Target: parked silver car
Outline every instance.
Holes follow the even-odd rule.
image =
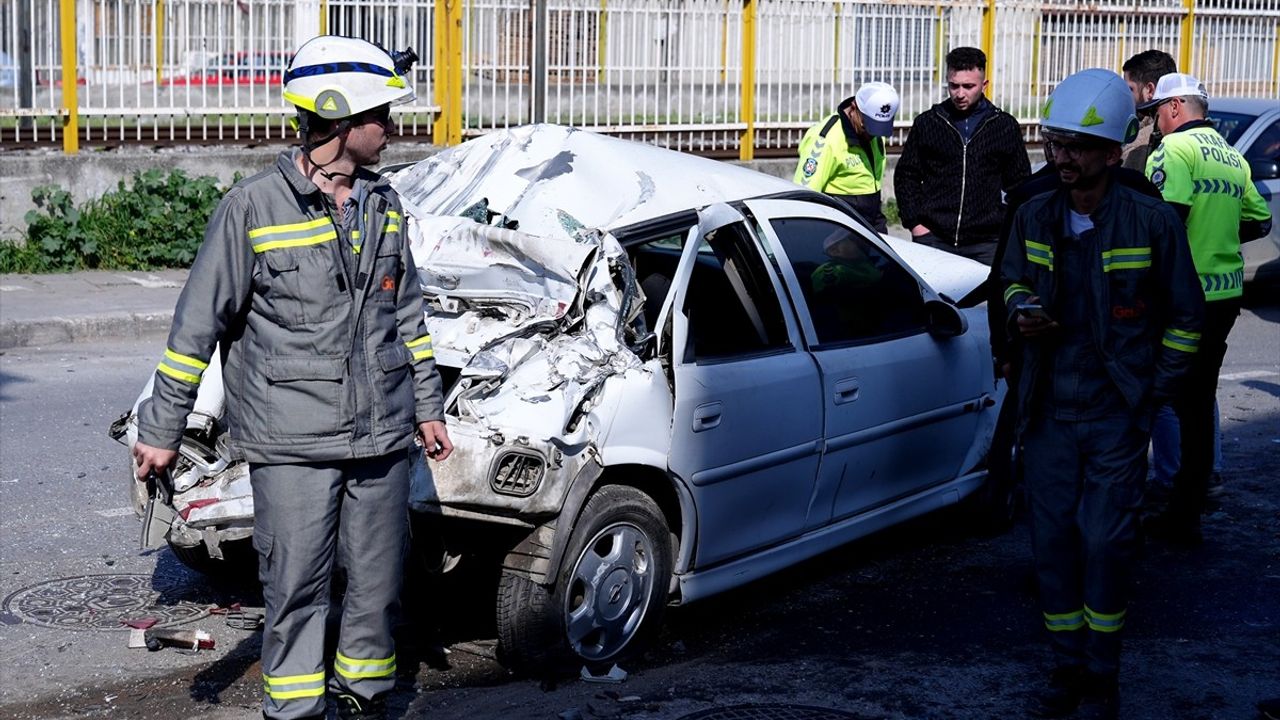
[[[392,176],[404,203],[437,359],[447,386],[446,410],[455,453],[446,463],[416,466],[411,504],[439,533],[438,568],[492,556],[501,566],[495,601],[500,657],[512,666],[535,667],[561,656],[604,665],[640,648],[669,603],[688,603],[741,585],[861,536],[974,495],[986,482],[985,460],[1003,389],[994,381],[984,308],[955,302],[977,291],[987,267],[902,240],[883,240],[839,201],[744,168],[563,127],[540,125],[493,133],[438,154]],[[216,540],[217,526],[190,527],[212,504],[186,511],[180,492],[171,543]],[[981,493],[996,516],[1007,513],[1009,492]],[[201,448],[219,447],[219,439],[201,435]],[[193,485],[209,489],[222,481],[212,476]]]
[[[1249,164],[1254,183],[1269,206],[1273,220],[1271,232],[1265,237],[1242,245],[1241,250],[1245,263],[1245,281],[1280,282],[1280,103],[1273,99],[1237,98],[1211,98],[1209,117],[1221,135],[1240,152]]]

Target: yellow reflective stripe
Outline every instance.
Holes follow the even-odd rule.
[[[314,220],[282,225],[268,226],[251,230],[247,236],[251,239],[255,239],[261,236],[304,231],[321,227],[330,224],[328,217],[322,217]]]
[[[360,254],[362,245],[352,245],[353,254],[359,255]]]
[[[428,334],[405,343],[407,348],[411,349],[420,345],[431,343],[431,336]]]
[[[1200,333],[1170,328],[1166,330],[1162,340],[1162,345],[1169,348],[1183,352],[1193,353],[1197,352],[1201,337]]]
[[[1053,270],[1053,250],[1049,245],[1029,240],[1025,241],[1026,249],[1026,256],[1027,260],[1033,263],[1042,265]]]
[[[1015,295],[1021,293],[1032,294],[1032,291],[1030,287],[1020,284],[1014,283],[1007,288],[1004,294],[1004,298],[1007,304]]]
[[[273,699],[280,700],[320,697],[325,694],[325,672],[293,676],[282,676],[274,677],[263,674],[264,692]]]
[[[434,354],[432,349],[428,349],[414,352],[412,357],[414,361],[430,358],[433,358]]]
[[[390,233],[391,232],[398,232],[401,227],[397,224],[391,223],[386,226],[386,232]]]
[[[1055,632],[1077,630],[1085,626],[1084,610],[1067,613],[1057,614],[1044,613],[1045,625],[1048,630]]]
[[[1151,267],[1151,251],[1149,247],[1138,247],[1134,248],[1113,248],[1102,253],[1102,259],[1104,272],[1109,272],[1113,270],[1130,269],[1137,269]]]
[[[1084,609],[1084,613],[1090,629],[1099,632],[1116,632],[1123,628],[1124,622],[1125,611],[1111,614],[1098,613],[1092,610],[1086,605]]]
[[[333,668],[341,675],[351,679],[388,677],[393,675],[396,671],[396,659],[393,654],[390,658],[358,660],[350,658],[337,652]]]
[[[337,236],[336,230],[329,230],[329,231],[309,237],[285,240],[271,241],[259,244],[253,245],[253,249],[255,253],[261,253],[271,250],[292,247],[297,247],[318,244],[332,240]]]
[[[163,362],[157,365],[157,371],[167,376],[191,384],[198,385],[202,378],[198,375],[194,374],[170,367]]]
[[[186,365],[197,370],[203,370],[208,367],[208,363],[204,362],[192,357],[179,354],[167,348],[163,356],[180,364]]]
[[[361,235],[360,231],[357,228],[356,230],[352,230],[352,234],[351,235],[353,240],[355,240],[360,239]]]
[[[397,212],[392,210],[388,210],[386,214],[389,219],[400,220],[402,216]]]

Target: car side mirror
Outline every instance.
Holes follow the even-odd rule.
[[[1280,164],[1276,160],[1268,159],[1258,159],[1249,161],[1253,181],[1266,180],[1280,178]]]
[[[929,300],[925,302],[926,328],[931,335],[937,338],[950,338],[959,336],[967,332],[967,320],[957,307],[941,300]]]

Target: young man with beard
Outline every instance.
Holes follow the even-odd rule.
[[[444,423],[441,387],[399,200],[385,179],[364,167],[378,163],[392,127],[390,106],[412,100],[415,93],[404,77],[415,57],[411,52],[392,54],[356,38],[322,36],[305,43],[291,60],[284,76],[284,98],[297,106],[302,148],[281,153],[272,167],[235,185],[216,209],[178,304],[164,355],[156,371],[152,397],[139,410],[139,436],[134,452],[139,479],[172,465],[204,370],[212,363],[223,363],[227,402],[226,420],[233,443],[249,462],[254,504],[254,535],[266,608],[262,647],[263,717],[282,720],[325,717],[327,688],[336,701],[338,718],[384,718],[382,697],[394,687],[397,664],[391,633],[397,615],[403,554],[407,540],[410,451],[415,435],[429,458],[442,462],[453,450]],[[343,565],[348,579],[331,675],[326,672],[324,640],[334,562]]]
[[[1103,718],[1117,717],[1120,635],[1126,616],[1128,584],[1138,540],[1138,520],[1151,418],[1156,407],[1174,396],[1197,351],[1204,303],[1180,221],[1167,204],[1130,189],[1113,179],[1123,143],[1131,140],[1137,128],[1132,97],[1119,75],[1095,68],[1072,75],[1059,84],[1042,112],[1042,130],[1052,149],[1061,187],[1027,201],[1016,214],[1001,270],[1007,321],[1019,338],[1020,365],[1018,430],[1022,443],[1040,606],[1057,660],[1047,688],[1037,697],[1031,712],[1040,717],[1065,717],[1074,713]]]
[[[1152,49],[1137,54],[1128,59],[1122,67],[1123,76],[1136,105],[1140,107],[1151,100],[1160,77],[1177,71],[1175,61],[1168,53]],[[1153,113],[1139,110],[1139,130],[1134,140],[1124,146],[1122,153],[1122,166],[1145,174],[1147,158],[1160,141],[1160,133],[1156,126]]]
[[[986,263],[992,264],[1004,212],[1000,193],[1017,185],[1031,173],[1025,145],[1017,120],[991,103],[983,94],[987,86],[985,54],[977,48],[963,47],[950,51],[946,58],[948,99],[916,117],[895,170],[895,191],[903,226],[911,232],[914,241]]]

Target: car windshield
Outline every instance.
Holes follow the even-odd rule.
[[[1215,128],[1225,139],[1229,143],[1234,145],[1239,138],[1256,118],[1256,116],[1247,114],[1222,112],[1212,112],[1208,118]]]

